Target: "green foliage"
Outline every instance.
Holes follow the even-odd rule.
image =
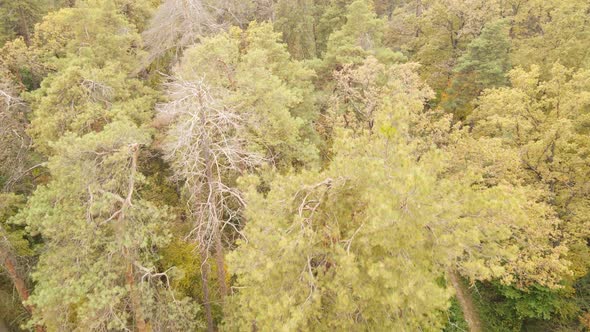
[[[370,1],[364,0],[356,0],[347,7],[346,18],[346,22],[340,29],[333,32],[330,36],[328,40],[326,53],[324,57],[325,65],[331,70],[337,68],[338,65],[351,64],[357,64],[363,61],[367,56],[372,55],[382,62],[390,63],[401,58],[401,55],[394,52],[383,46],[382,39],[385,27],[385,21],[381,19],[377,18]]]
[[[240,292],[232,302],[226,322],[229,329],[244,329],[253,323],[262,330],[280,323],[287,329],[350,329],[360,325],[372,330],[435,329],[441,325],[439,310],[446,309],[449,292],[433,281],[441,267],[426,257],[434,255],[443,260],[449,253],[444,245],[425,252],[419,248],[432,246],[428,232],[421,232],[429,222],[426,214],[414,209],[429,192],[435,178],[428,175],[430,170],[417,167],[400,151],[388,148],[383,140],[377,145],[368,145],[366,139],[354,142],[342,139],[338,147],[340,152],[325,172],[311,172],[276,178],[266,198],[251,189],[249,196],[248,222],[244,231],[248,242],[241,242],[239,248],[230,255],[230,267],[237,275]],[[414,247],[409,243],[421,242]],[[388,195],[393,191],[400,195]]]
[[[176,319],[179,314],[190,321],[177,323],[181,331],[194,322],[194,310],[189,307],[191,303],[173,302],[160,279],[152,279],[152,274],[156,274],[154,263],[158,256],[154,249],[167,245],[170,239],[167,225],[170,219],[166,210],[140,198],[127,202],[134,195],[132,182],[140,186],[143,177],[128,164],[136,146],[149,143],[149,134],[128,122],[119,121],[106,126],[102,132],[89,134],[82,137],[67,135],[54,144],[55,156],[50,158],[48,166],[53,178],[47,186],[38,189],[23,212],[16,217],[16,221],[27,225],[30,233],[42,235],[45,244],[35,274],[36,288],[29,302],[39,310],[34,321],[55,329],[64,326],[70,329],[80,326],[96,329],[106,328],[121,329],[127,326],[129,301],[133,291],[126,278],[130,264],[138,266],[144,277],[131,276],[140,280],[137,287],[142,288],[141,305],[145,307],[144,313],[154,324],[167,324],[168,319]],[[159,317],[156,303],[166,303],[170,316]]]
[[[172,286],[182,298],[184,296],[203,301],[202,282],[202,272],[206,264],[210,271],[208,282],[213,293],[219,293],[219,285],[215,277],[217,274],[216,265],[209,262],[203,263],[201,257],[197,254],[199,250],[198,246],[195,242],[190,243],[178,238],[171,240],[171,243],[162,249],[161,261],[165,270],[171,269],[171,273],[177,276],[172,280]],[[212,306],[213,316],[214,320],[219,324],[223,317],[222,305],[216,301]],[[204,313],[200,310],[199,313],[199,320],[205,321]]]
[[[500,295],[496,287],[491,284],[485,283],[476,283],[472,290],[471,295],[475,303],[482,322],[484,331],[517,332],[522,330],[523,322],[517,315],[514,309],[506,304],[504,297]]]
[[[205,84],[211,86],[216,94],[220,95],[220,103],[225,107],[247,117],[246,132],[240,134],[249,136],[248,143],[251,151],[260,152],[279,166],[312,164],[317,158],[317,150],[315,146],[318,138],[313,129],[312,124],[316,117],[310,80],[313,76],[313,72],[303,66],[300,62],[291,60],[284,44],[279,43],[279,34],[272,31],[272,25],[253,22],[245,32],[235,28],[228,33],[205,40],[187,51],[177,71],[179,77],[186,80],[196,80],[203,79]]]
[[[10,246],[10,249],[20,256],[29,256],[34,255],[27,238],[26,239],[27,234],[22,227],[9,223],[10,218],[17,214],[20,209],[24,207],[25,203],[25,197],[13,194],[8,194],[0,193],[0,236],[2,239],[0,246]]]
[[[288,329],[352,329],[360,325],[371,330],[435,330],[444,326],[443,313],[449,308],[450,291],[436,281],[449,269],[456,269],[473,280],[501,279],[505,283],[524,287],[534,282],[553,287],[567,268],[567,263],[562,260],[563,247],[553,248],[550,240],[555,230],[555,222],[538,223],[537,212],[544,218],[551,218],[551,210],[544,204],[528,200],[529,188],[504,182],[491,187],[479,184],[485,173],[468,167],[455,174],[452,151],[445,152],[432,148],[422,154],[418,161],[415,157],[421,139],[410,136],[411,113],[420,111],[421,93],[394,81],[390,84],[399,90],[375,110],[375,132],[345,132],[340,130],[334,145],[335,154],[326,169],[279,176],[273,179],[268,193],[258,193],[256,181],[244,180],[248,190],[247,224],[244,233],[247,240],[239,241],[239,248],[229,255],[229,266],[237,275],[238,295],[232,300],[225,323],[229,329],[244,329],[253,324],[262,330],[280,323]],[[525,240],[533,237],[542,248],[525,248]],[[534,225],[536,233],[523,233]]]
[[[44,11],[44,1],[34,0],[26,0],[18,1],[4,0],[0,2],[0,46],[9,41],[19,36],[23,37],[28,42],[32,34],[34,25],[40,18]]]
[[[144,178],[138,171],[139,154],[151,141],[151,132],[144,127],[151,119],[156,94],[139,80],[127,77],[135,68],[138,55],[139,37],[109,2],[64,9],[48,15],[36,30],[35,39],[36,50],[47,66],[55,68],[56,72],[46,78],[39,89],[27,96],[33,107],[33,118],[30,130],[38,150],[49,155],[48,168],[52,178],[47,185],[38,188],[23,210],[14,218],[14,222],[27,226],[28,233],[43,238],[43,248],[34,274],[35,289],[27,304],[32,308],[33,318],[28,326],[41,325],[51,330],[98,329],[125,329],[129,326],[147,324],[155,330],[193,330],[199,326],[198,308],[189,298],[181,297],[177,300],[169,286],[171,277],[157,269],[158,249],[166,246],[170,240],[169,226],[172,219],[165,204],[155,204],[142,198]]]
[[[321,7],[316,4],[314,0],[293,1],[283,0],[278,2],[277,14],[278,18],[275,24],[275,29],[282,32],[283,36],[282,40],[287,44],[290,54],[296,59],[311,59],[318,56],[317,43],[315,29],[318,13]]]
[[[587,156],[588,133],[585,127],[587,102],[587,71],[575,71],[556,64],[551,71],[551,78],[545,81],[540,79],[540,67],[534,66],[528,72],[519,68],[510,72],[512,87],[491,90],[484,93],[479,102],[479,106],[470,117],[474,124],[473,132],[479,136],[495,137],[501,141],[503,146],[510,147],[519,151],[522,168],[527,172],[520,178],[524,181],[547,191],[546,201],[554,207],[563,221],[560,227],[559,241],[569,246],[568,259],[572,262],[571,269],[574,275],[574,280],[586,274],[588,270],[587,260],[588,248],[586,240],[588,200],[586,190],[576,189],[585,186],[584,178],[588,171],[583,161]],[[515,310],[525,311],[530,316],[538,315],[545,319],[551,314],[564,317],[571,316],[571,312],[575,312],[567,295],[549,293],[550,299],[531,299],[527,297],[513,297]],[[571,280],[566,278],[566,286],[571,289]],[[534,304],[541,308],[529,309]],[[544,309],[538,302],[549,307]],[[563,309],[567,313],[558,313]],[[566,165],[578,165],[573,167]]]
[[[577,276],[586,275],[587,265],[581,257],[587,257],[587,245],[577,242],[587,237],[588,214],[584,212],[588,208],[585,190],[571,189],[585,185],[582,179],[588,171],[583,162],[587,155],[588,146],[588,134],[584,124],[587,116],[585,111],[588,103],[587,83],[588,71],[575,72],[556,63],[552,71],[552,78],[547,81],[540,81],[539,67],[534,67],[528,72],[521,69],[514,69],[510,74],[512,87],[488,91],[480,100],[478,109],[474,113],[471,120],[475,122],[474,131],[477,135],[499,137],[505,146],[512,146],[522,151],[522,162],[530,177],[528,181],[535,182],[551,191],[550,201],[557,209],[561,218],[565,221],[563,225],[564,239],[571,249],[570,258],[574,264],[572,268]],[[578,165],[572,169],[565,165]]]
[[[486,88],[491,88],[503,86],[507,84],[506,74],[510,68],[509,56],[510,44],[507,25],[503,20],[486,25],[479,36],[470,42],[465,53],[458,59],[454,70],[455,76],[442,101],[445,109],[453,114],[457,119],[462,120],[470,113],[473,107],[471,102]]]
[[[144,31],[147,27],[155,9],[160,4],[161,0],[114,0],[117,12],[125,16],[128,22],[134,25],[135,28],[139,31]]]
[[[590,328],[590,186],[590,33],[590,3],[585,0],[162,0],[0,0],[0,268],[0,318],[16,330],[90,331],[301,330],[465,331],[472,328],[463,316],[479,315],[483,331],[584,331]],[[463,299],[466,291],[476,303],[475,313]],[[456,279],[471,283],[464,290]]]
[[[392,30],[387,39],[387,44],[400,48],[408,54],[411,60],[422,64],[421,75],[433,89],[441,92],[448,88],[449,83],[453,76],[453,70],[457,61],[464,53],[468,44],[480,35],[484,26],[489,23],[497,20],[508,13],[511,3],[497,0],[485,1],[459,0],[434,0],[404,1],[394,12],[392,16]]]
[[[0,50],[1,58],[0,63],[7,76],[20,87],[24,87],[27,92],[38,88],[44,77],[50,69],[40,58],[40,53],[34,48],[28,47],[22,38],[18,38],[10,42],[7,42]]]
[[[468,331],[469,329],[467,323],[463,317],[463,313],[459,303],[455,296],[450,300],[450,306],[447,312],[448,317],[447,318],[447,322],[445,326],[442,331],[447,332],[453,332]]]
[[[534,286],[524,291],[508,286],[498,286],[500,294],[506,298],[507,307],[516,309],[516,314],[518,318],[522,320],[527,319],[540,319],[547,320],[555,316],[564,319],[573,318],[577,312],[576,306],[567,299],[567,292],[559,292],[539,286]]]
[[[37,150],[46,154],[52,154],[50,145],[63,135],[69,132],[80,135],[94,131],[99,131],[107,124],[117,119],[131,119],[137,124],[147,123],[151,116],[151,109],[156,99],[154,92],[137,79],[128,77],[137,64],[139,37],[126,22],[124,18],[112,10],[101,7],[67,8],[48,15],[36,31],[35,39],[48,58],[47,62],[56,67],[57,71],[46,78],[41,84],[41,88],[28,95],[33,111],[30,133],[34,140]]]
[[[590,23],[586,18],[590,5],[587,1],[579,0],[569,1],[526,1],[515,16],[514,37],[515,41],[513,49],[512,62],[526,68],[535,65],[542,67],[544,76],[548,75],[554,63],[558,62],[567,67],[579,69],[590,68],[590,58],[587,52],[586,47],[590,41]]]
[[[23,330],[18,327],[26,322],[26,311],[20,303],[18,297],[14,296],[12,281],[3,275],[0,278],[0,321],[5,325],[0,325],[1,326],[10,329],[6,331],[12,331],[19,332]]]
[[[472,296],[475,301],[484,326],[485,331],[534,331],[538,330],[567,331],[578,330],[571,322],[576,319],[579,310],[573,300],[572,294],[568,291],[547,289],[542,287],[534,286],[525,291],[496,283],[477,283],[472,292]]]

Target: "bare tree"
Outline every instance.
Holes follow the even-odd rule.
[[[209,295],[210,291],[207,278],[208,272],[207,261],[211,252],[215,255],[219,285],[222,300],[227,293],[223,247],[223,232],[228,226],[239,234],[239,216],[245,204],[241,192],[232,184],[236,177],[264,161],[262,156],[248,150],[247,130],[246,126],[248,114],[238,112],[231,107],[222,103],[224,90],[214,90],[207,86],[202,79],[189,81],[179,78],[171,81],[167,85],[170,102],[159,106],[159,116],[166,119],[170,123],[163,149],[174,171],[176,180],[184,182],[187,194],[188,209],[193,221],[193,228],[188,236],[198,243],[203,262],[202,268],[204,301],[210,331],[213,328]]]
[[[216,16],[214,11],[209,7],[204,5],[202,0],[166,0],[160,7],[153,18],[149,28],[143,34],[143,38],[149,53],[148,64],[168,51],[173,49],[177,52],[181,50],[185,47],[196,43],[200,37],[222,30],[224,26],[216,21]]]
[[[16,91],[4,82],[0,82],[0,177],[4,177],[4,182],[2,191],[8,191],[12,190],[20,178],[26,173],[28,165],[28,159],[27,157],[31,147],[31,141],[25,131],[27,123],[26,116],[29,110],[28,106],[17,95]]]
[[[277,0],[165,0],[154,16],[149,27],[142,35],[148,51],[147,65],[170,50],[174,50],[177,56],[185,47],[195,44],[202,38],[222,31],[231,26],[238,26],[245,29],[251,20],[266,21],[274,21]]]

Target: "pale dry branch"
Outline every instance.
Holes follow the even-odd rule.
[[[176,78],[169,81],[166,85],[170,102],[158,106],[159,114],[170,120],[166,141],[163,145],[166,159],[174,170],[174,179],[184,182],[187,193],[188,209],[194,221],[193,229],[189,233],[189,237],[195,240],[203,250],[209,251],[213,246],[215,238],[228,226],[236,228],[232,221],[238,220],[245,203],[241,193],[228,182],[247,171],[251,170],[265,162],[264,156],[248,150],[247,126],[249,113],[240,112],[229,106],[222,103],[225,91],[221,89],[216,90],[209,87],[203,78],[189,81],[181,78]]]
[[[199,38],[219,31],[225,28],[225,25],[217,22],[215,13],[209,8],[205,7],[202,0],[166,0],[159,8],[152,20],[150,28],[143,33],[143,37],[149,53],[148,64],[168,51],[174,49],[178,52],[184,48],[197,42]]]

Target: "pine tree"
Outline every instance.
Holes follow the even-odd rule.
[[[447,309],[452,290],[438,279],[456,271],[473,280],[501,279],[504,283],[524,287],[537,283],[557,288],[562,275],[567,272],[563,246],[553,247],[557,225],[551,208],[539,202],[535,191],[527,187],[502,181],[488,185],[480,183],[488,176],[485,171],[456,164],[455,147],[442,150],[432,147],[416,156],[421,138],[411,137],[412,113],[423,111],[420,95],[402,81],[389,85],[396,93],[385,93],[384,101],[374,114],[374,130],[358,133],[338,129],[334,147],[335,155],[326,169],[279,176],[272,181],[269,193],[259,193],[256,179],[242,180],[248,191],[247,221],[238,249],[229,255],[229,266],[236,273],[238,294],[232,300],[225,323],[229,329],[266,329],[279,324],[289,330],[337,329],[402,330],[435,329],[442,327],[441,312]],[[538,247],[527,248],[532,235]]]
[[[277,31],[281,31],[283,36],[283,40],[288,46],[290,54],[296,59],[312,59],[318,57],[316,28],[318,17],[318,8],[322,8],[313,0],[303,0],[293,1],[283,0],[278,2],[276,15],[277,19],[274,25]]]
[[[36,286],[29,303],[37,308],[32,322],[47,326],[49,330],[62,329],[73,330],[79,328],[98,330],[121,329],[135,327],[139,331],[148,331],[149,327],[166,326],[173,330],[186,330],[199,323],[195,318],[196,308],[185,300],[175,300],[173,290],[166,288],[166,280],[171,277],[157,268],[157,249],[167,244],[170,238],[169,229],[170,218],[165,209],[141,198],[142,177],[138,170],[138,157],[143,146],[149,143],[149,133],[126,121],[118,121],[108,125],[99,133],[91,133],[79,138],[70,133],[54,144],[55,155],[49,159],[48,167],[53,179],[48,185],[38,189],[30,200],[25,210],[16,217],[16,221],[27,225],[29,232],[43,236],[44,245],[34,277]]]
[[[508,29],[504,21],[498,21],[485,26],[480,36],[470,42],[464,55],[459,58],[454,69],[455,75],[442,101],[444,108],[459,120],[463,119],[471,112],[473,100],[485,89],[503,86],[507,84],[506,74],[510,68],[510,62],[509,58],[510,44],[508,37]]]
[[[489,1],[469,0],[436,0],[432,1],[414,0],[405,2],[393,15],[392,19],[393,31],[388,37],[388,44],[406,51],[411,60],[422,64],[421,75],[434,90],[438,92],[446,89],[453,75],[453,70],[458,60],[465,52],[468,44],[480,35],[485,25],[502,18],[506,7],[510,8],[509,2],[493,0]]]
[[[47,59],[47,63],[57,69],[42,82],[41,87],[28,96],[33,112],[29,133],[35,141],[36,150],[46,154],[52,154],[50,144],[66,133],[71,132],[80,135],[94,131],[99,131],[107,124],[115,119],[126,118],[133,120],[137,124],[147,123],[151,116],[150,107],[155,103],[155,94],[140,81],[129,76],[136,68],[140,54],[138,48],[141,44],[139,36],[120,14],[116,14],[115,7],[108,3],[92,7],[67,8],[48,15],[38,27],[35,36],[35,43]]]
[[[224,256],[228,234],[239,233],[241,228],[241,212],[245,203],[241,193],[236,187],[236,178],[247,172],[260,168],[267,163],[283,170],[293,167],[308,167],[317,160],[317,151],[314,145],[315,134],[310,125],[314,117],[310,83],[306,82],[313,74],[298,62],[291,59],[284,45],[278,42],[279,37],[272,29],[272,25],[252,23],[246,31],[235,29],[226,34],[206,39],[201,43],[187,50],[168,87],[169,102],[161,106],[161,120],[169,125],[163,147],[176,179],[184,183],[189,215],[194,226],[188,236],[198,244],[204,266],[202,270],[204,300],[210,329],[214,329],[209,297],[208,270],[208,258],[211,253],[215,255],[218,286],[222,300],[228,293],[226,282]]]
[[[377,17],[375,13],[371,2],[366,0],[356,0],[349,5],[346,10],[346,22],[340,29],[333,32],[328,39],[327,49],[324,59],[325,64],[330,70],[337,69],[338,65],[349,64],[357,64],[361,62],[369,55],[373,55],[381,61],[386,63],[400,59],[401,55],[394,52],[384,46],[382,39],[385,27],[385,21]]]
[[[565,276],[566,286],[572,291],[571,284],[588,273],[589,267],[587,263],[588,247],[586,242],[588,226],[587,181],[588,168],[584,161],[587,157],[588,145],[587,115],[585,111],[588,104],[587,85],[589,74],[587,70],[574,71],[556,63],[551,71],[551,79],[541,80],[541,69],[536,65],[529,71],[518,68],[510,72],[511,87],[494,89],[485,92],[470,119],[474,124],[473,132],[478,136],[496,138],[504,146],[518,151],[520,165],[526,172],[520,178],[524,182],[547,191],[544,200],[555,208],[562,222],[560,227],[561,235],[558,240],[569,248],[568,258],[572,263],[573,278]]]
[[[40,88],[27,96],[32,102],[33,119],[30,130],[38,151],[45,153],[49,158],[47,167],[51,177],[47,185],[37,188],[24,209],[13,220],[44,241],[34,276],[35,288],[27,304],[35,308],[30,325],[46,326],[48,330],[112,330],[135,329],[142,331],[165,329],[179,331],[192,330],[199,327],[198,306],[187,298],[177,297],[170,285],[173,272],[159,270],[158,250],[168,245],[172,218],[165,205],[155,203],[143,198],[144,178],[139,169],[139,157],[151,143],[151,131],[147,127],[151,117],[156,95],[139,80],[129,77],[138,64],[140,38],[111,1],[86,4],[52,13],[37,27],[34,42],[45,62],[57,70],[43,81]]]
[[[26,42],[29,43],[33,32],[34,25],[40,18],[45,8],[43,1],[35,0],[28,0],[16,1],[4,0],[0,2],[0,46],[6,42],[15,38],[18,36],[23,37]]]

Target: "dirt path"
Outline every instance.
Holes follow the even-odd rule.
[[[457,273],[453,271],[448,272],[448,276],[453,287],[456,291],[456,295],[464,316],[464,318],[469,326],[470,332],[482,332],[482,325],[480,321],[472,299],[468,291],[461,281]]]
[[[4,321],[0,319],[0,332],[9,332],[8,328],[4,322]]]

